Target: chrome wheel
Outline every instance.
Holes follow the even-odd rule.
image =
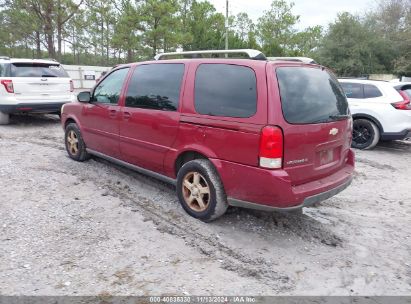
[[[77,134],[72,130],[70,130],[67,134],[67,139],[66,137],[67,142],[67,146],[69,151],[72,155],[76,155],[79,149],[79,146]]]
[[[200,173],[196,172],[188,172],[184,177],[182,185],[183,195],[185,201],[188,206],[193,210],[197,212],[201,212],[207,209],[210,201],[210,189],[206,180]]]

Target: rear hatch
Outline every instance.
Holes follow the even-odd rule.
[[[67,73],[59,63],[38,63],[24,62],[20,63],[16,62],[11,64],[11,74],[13,82],[15,96],[19,103],[38,103],[69,102],[71,97],[71,91],[70,79]]]
[[[345,165],[352,138],[352,124],[347,101],[342,89],[335,76],[323,67],[311,65],[296,65],[290,66],[277,67],[276,72],[280,94],[284,123],[282,127],[284,135],[284,154],[283,165],[290,177],[293,185],[298,185],[319,179],[332,174],[340,169]]]

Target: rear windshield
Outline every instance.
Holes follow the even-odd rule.
[[[403,90],[407,95],[410,99],[411,97],[411,88],[409,89]]]
[[[403,92],[411,99],[411,85],[406,85],[402,87],[399,89]]]
[[[279,86],[284,117],[289,123],[296,124],[305,124],[327,122],[344,118],[349,114],[348,105],[345,95],[335,76],[324,69],[304,67],[281,67],[276,69]]]
[[[48,77],[69,77],[67,73],[60,64],[52,64],[30,63],[13,63],[11,66],[11,76],[14,77],[43,77],[41,78]]]

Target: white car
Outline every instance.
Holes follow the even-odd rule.
[[[58,62],[50,60],[17,59],[5,57],[0,57],[0,124],[8,124],[9,120],[9,114],[30,112],[37,113],[52,113],[59,114],[63,104],[75,101],[73,83],[68,74]]]
[[[377,81],[354,79],[338,79],[345,92],[353,118],[353,140],[352,147],[362,149],[371,149],[381,140],[401,140],[411,136],[411,108],[409,90],[411,85],[401,85],[401,83],[393,83],[382,81]]]

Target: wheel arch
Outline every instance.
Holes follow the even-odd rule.
[[[357,114],[352,114],[353,120],[360,119],[366,119],[371,121],[376,124],[380,132],[380,133],[384,133],[384,129],[383,129],[382,125],[378,119],[373,116],[372,116],[368,114],[359,113]]]
[[[178,172],[183,165],[189,161],[197,159],[209,159],[206,155],[202,153],[195,150],[185,150],[187,151],[182,151],[177,157],[174,162],[174,173],[176,177],[178,173]]]
[[[77,124],[78,127],[81,128],[81,126],[75,118],[71,116],[70,116],[66,118],[64,122],[64,129],[66,128],[69,123],[73,123]]]

